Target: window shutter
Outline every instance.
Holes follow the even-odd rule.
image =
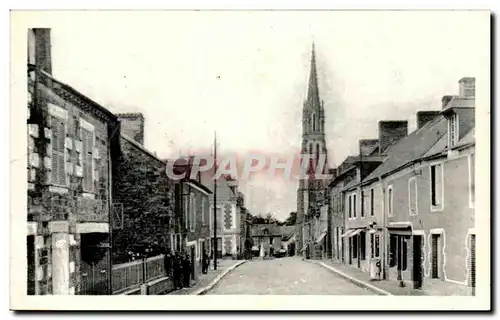
[[[82,131],[83,148],[82,152],[83,164],[83,182],[82,180],[84,190],[89,191],[93,191],[93,178],[92,180],[93,162],[93,132],[86,130],[82,128],[81,133]]]

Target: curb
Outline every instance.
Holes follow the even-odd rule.
[[[246,260],[242,260],[225,270],[220,274],[205,287],[198,290],[191,294],[192,295],[202,295],[209,291],[210,290],[226,275],[237,267],[248,261]]]
[[[322,262],[318,262],[309,260],[303,260],[310,263],[322,266],[323,267],[334,273],[359,286],[373,291],[377,293],[383,295],[390,296],[394,295],[389,292],[363,281],[344,273],[337,269]]]

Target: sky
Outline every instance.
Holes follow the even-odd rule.
[[[410,132],[415,129],[415,113],[421,110],[440,110],[442,95],[458,93],[458,80],[465,76],[477,77],[489,73],[489,49],[484,46],[484,16],[466,12],[298,11],[154,11],[119,11],[61,13],[52,29],[53,75],[114,112],[142,112],[145,118],[145,147],[165,159],[188,153],[205,153],[212,149],[214,132],[217,131],[218,155],[256,152],[284,157],[297,153],[300,147],[302,105],[306,95],[312,42],[315,42],[320,94],[325,106],[325,123],[329,165],[335,168],[349,155],[357,154],[357,140],[377,137],[377,123],[381,120],[408,120]],[[241,182],[240,187],[245,194],[246,205],[253,214],[271,212],[281,219],[285,219],[291,211],[295,211],[297,182],[270,178],[263,174]]]

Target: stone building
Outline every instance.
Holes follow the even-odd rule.
[[[113,231],[112,235],[113,241],[113,260],[115,264],[127,262],[131,255],[142,257],[158,255],[171,246],[171,236],[174,232],[175,226],[180,223],[174,215],[175,205],[175,190],[173,181],[167,177],[165,163],[141,144],[144,133],[142,129],[138,132],[127,131],[133,138],[121,132],[120,136],[120,142],[113,155]],[[128,117],[118,119],[123,127],[128,127]],[[143,119],[142,114],[138,118]]]
[[[52,74],[50,29],[28,29],[28,116],[27,123],[28,153],[27,175],[28,185],[27,195],[28,205],[27,210],[28,294],[109,294],[111,289],[110,236],[110,213],[112,205],[111,190],[111,166],[110,155],[117,142],[118,119],[109,111],[68,85],[56,79]]]
[[[321,233],[318,235],[313,232],[317,228],[313,218],[320,216],[321,207],[327,204],[327,196],[326,198],[328,180],[318,179],[317,174],[325,174],[329,172],[327,157],[327,151],[325,139],[325,129],[324,125],[325,121],[324,104],[320,99],[317,75],[314,44],[313,43],[311,58],[311,63],[307,96],[303,104],[301,155],[308,154],[310,159],[306,176],[300,179],[297,194],[297,207],[296,238],[298,246],[297,254],[302,254],[315,251],[315,245]],[[324,243],[330,243],[328,233]]]

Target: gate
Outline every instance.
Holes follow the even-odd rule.
[[[109,253],[110,247],[106,240],[108,234],[92,233],[81,235],[81,264],[80,269],[81,273],[80,284],[80,289],[78,294],[83,295],[106,295],[110,294],[109,267]]]

